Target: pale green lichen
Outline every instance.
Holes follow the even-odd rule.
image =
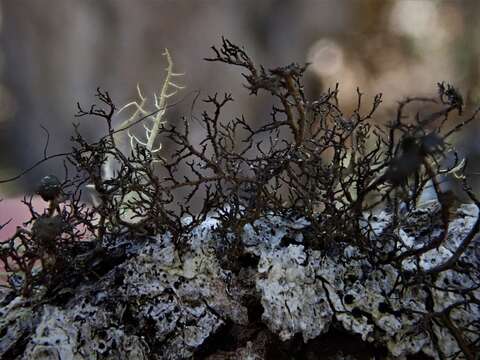
[[[160,132],[165,123],[165,116],[168,106],[168,101],[185,87],[176,83],[174,79],[182,76],[185,74],[174,72],[173,68],[174,64],[169,51],[165,49],[164,53],[167,63],[165,70],[166,74],[159,94],[153,93],[153,101],[149,101],[142,93],[140,85],[137,86],[138,99],[130,102],[119,109],[118,114],[122,114],[128,110],[133,108],[134,110],[132,114],[117,127],[114,138],[117,143],[121,143],[126,132],[130,141],[130,147],[133,152],[137,152],[137,146],[145,147],[149,152],[156,155],[156,162],[161,158],[158,154],[162,147],[158,140]],[[142,220],[143,215],[134,213],[132,210],[137,202],[142,201],[142,192],[138,191],[130,191],[124,195],[120,202],[120,216],[122,220],[128,223],[137,223]],[[106,161],[103,173],[105,179],[112,178],[115,159],[111,158]],[[131,128],[138,123],[142,123],[145,133],[143,141],[131,132]],[[145,186],[149,186],[148,180],[145,180]]]

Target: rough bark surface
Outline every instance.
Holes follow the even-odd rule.
[[[413,355],[436,359],[458,355],[461,346],[454,330],[428,318],[432,314],[440,314],[451,305],[466,300],[461,289],[471,289],[478,281],[474,272],[442,271],[429,282],[418,279],[405,286],[396,286],[400,273],[391,265],[373,266],[359,248],[347,245],[337,251],[324,252],[304,247],[305,237],[310,235],[309,223],[303,219],[268,217],[244,226],[241,238],[245,251],[239,260],[242,266],[237,272],[222,268],[221,250],[234,238],[215,231],[219,223],[213,215],[190,234],[188,250],[180,253],[168,233],[154,238],[139,239],[119,239],[115,245],[124,249],[127,259],[107,272],[75,288],[65,289],[55,298],[39,302],[34,299],[41,296],[41,290],[28,300],[3,290],[0,296],[0,357],[7,359],[178,359],[198,358],[219,359],[287,359],[291,358],[322,359],[355,359],[380,358],[403,359]],[[420,273],[450,257],[477,219],[478,213],[475,205],[464,205],[458,208],[450,224],[448,240],[439,247],[424,254],[414,261],[403,261],[403,269],[410,273]],[[430,202],[411,213],[394,231],[409,248],[418,248],[428,240],[422,233],[425,218],[438,212],[438,204]],[[472,342],[478,341],[480,335],[466,331],[480,318],[479,305],[456,306],[449,315]],[[384,247],[392,246],[391,240],[383,236],[384,230],[392,226],[388,212],[379,212],[372,223],[374,234],[370,240]],[[480,267],[478,238],[459,259],[465,269]],[[480,293],[478,289],[468,293],[479,299]],[[438,231],[430,226],[429,233]]]

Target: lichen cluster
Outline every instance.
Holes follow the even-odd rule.
[[[219,331],[225,336],[232,336],[224,325],[233,323],[247,333],[252,328],[250,340],[230,350],[230,356],[242,353],[242,359],[267,356],[268,345],[259,346],[256,334],[262,331],[286,341],[300,334],[305,343],[326,333],[333,328],[357,335],[365,342],[388,349],[389,358],[400,358],[422,352],[434,358],[457,356],[461,351],[455,331],[442,325],[441,318],[448,315],[455,319],[455,329],[469,329],[468,338],[473,343],[478,341],[478,319],[480,315],[480,305],[470,300],[480,295],[478,289],[470,290],[480,280],[474,272],[463,274],[450,270],[443,272],[432,284],[416,281],[398,286],[400,272],[391,265],[376,266],[359,247],[349,246],[334,255],[304,247],[304,234],[308,232],[310,224],[303,219],[268,217],[244,226],[242,241],[257,261],[238,274],[222,269],[213,251],[225,238],[215,233],[216,221],[210,218],[194,229],[189,237],[191,250],[180,255],[173,244],[171,234],[143,239],[134,246],[127,240],[128,260],[114,268],[96,283],[80,286],[64,305],[38,304],[22,297],[2,299],[0,352],[4,357],[12,353],[23,339],[28,339],[22,359],[92,359],[96,358],[113,359],[186,359],[201,351],[205,341]],[[418,270],[428,270],[434,258],[441,262],[437,252],[450,252],[478,219],[478,210],[469,204],[457,209],[447,244],[426,254]],[[254,297],[262,306],[261,322],[249,315],[245,299]],[[478,242],[461,259],[464,266],[479,267],[480,263],[476,249]],[[391,217],[381,212],[376,225],[384,230]],[[428,204],[418,212],[438,213],[434,204]],[[380,230],[371,240],[375,242],[385,241]],[[294,238],[297,244],[281,245],[286,238]],[[406,232],[401,225],[393,230],[399,233]],[[412,219],[421,219],[419,214],[411,214]]]
[[[23,199],[32,216],[28,223],[0,245],[0,259],[6,271],[8,286],[2,289],[0,308],[0,356],[11,359],[46,358],[89,359],[278,358],[285,357],[359,358],[366,356],[400,358],[421,354],[440,359],[461,358],[474,359],[479,350],[479,261],[477,233],[480,227],[480,202],[468,183],[468,162],[453,149],[452,137],[475,119],[480,109],[468,113],[458,89],[440,82],[436,98],[408,98],[400,102],[393,120],[386,123],[376,117],[382,94],[374,96],[372,105],[364,112],[364,95],[358,90],[358,105],[351,114],[342,113],[338,98],[338,87],[313,100],[308,98],[302,83],[307,66],[293,64],[268,70],[255,64],[244,49],[223,38],[221,48],[213,47],[214,58],[206,59],[242,68],[247,88],[253,95],[268,94],[273,103],[271,117],[255,126],[247,118],[223,119],[224,110],[233,99],[231,94],[209,96],[204,102],[211,110],[195,116],[197,99],[193,99],[190,116],[165,122],[166,102],[181,86],[173,82],[173,64],[167,51],[166,80],[150,114],[147,109],[147,100],[139,90],[140,100],[126,105],[135,111],[126,121],[107,91],[97,90],[98,105],[79,109],[78,118],[105,121],[107,134],[94,141],[87,141],[76,124],[71,153],[48,155],[47,146],[39,163],[61,157],[65,160],[65,175],[44,177],[37,192],[49,203],[42,213],[32,207],[32,196]],[[192,142],[192,121],[199,122],[205,138],[199,143]],[[133,134],[133,127],[148,119],[145,141]],[[452,187],[457,186],[468,203],[461,206]],[[94,204],[85,203],[84,192],[93,190]],[[125,137],[132,141],[128,151],[120,142]],[[345,350],[339,345],[347,340],[352,345]]]

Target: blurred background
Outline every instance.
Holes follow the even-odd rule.
[[[220,44],[222,35],[245,47],[255,61],[269,67],[285,65],[291,62],[311,62],[306,81],[308,95],[316,97],[339,81],[343,108],[347,110],[355,106],[357,85],[370,100],[378,91],[384,93],[384,103],[376,119],[387,122],[395,109],[396,102],[407,95],[436,95],[436,82],[447,81],[459,88],[464,97],[468,110],[480,102],[480,0],[439,1],[433,0],[189,0],[0,0],[0,179],[12,176],[42,157],[45,140],[44,125],[50,132],[49,154],[70,150],[70,137],[77,101],[88,107],[94,100],[93,95],[98,86],[109,91],[115,102],[121,106],[136,97],[136,84],[140,83],[147,96],[160,87],[164,74],[165,60],[162,54],[165,48],[170,49],[177,72],[187,73],[181,81],[186,87],[176,100],[192,91],[200,90],[203,97],[213,92],[233,92],[236,102],[227,108],[226,118],[243,114],[251,123],[262,123],[269,112],[269,97],[251,98],[242,88],[239,69],[202,60],[211,55],[210,46]],[[41,175],[56,173],[62,176],[61,163],[52,161],[13,183],[0,185],[0,198],[13,197],[32,190]],[[462,150],[475,156],[480,150],[477,133],[479,127],[471,126],[461,145]],[[192,96],[168,112],[168,122],[175,122],[190,110]],[[103,123],[83,119],[81,130],[92,137],[102,135],[105,130]],[[203,104],[197,104],[198,112],[204,109]]]

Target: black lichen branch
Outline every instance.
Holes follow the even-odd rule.
[[[462,271],[464,254],[470,249],[479,230],[478,219],[449,259],[437,266],[418,273],[416,277],[402,269],[403,260],[418,262],[423,255],[448,242],[451,214],[455,209],[440,183],[461,171],[461,162],[448,141],[452,135],[477,118],[478,108],[469,116],[464,116],[463,101],[457,90],[443,83],[438,85],[439,95],[435,98],[410,97],[399,103],[394,120],[384,126],[375,118],[383,96],[377,94],[368,108],[364,110],[364,95],[357,89],[357,106],[351,114],[343,113],[338,101],[338,86],[314,100],[306,97],[302,81],[306,66],[293,64],[268,70],[254,64],[244,49],[223,38],[221,48],[213,47],[214,57],[206,59],[242,67],[247,89],[256,96],[262,90],[275,100],[269,118],[255,126],[243,116],[229,120],[224,118],[225,109],[234,100],[231,94],[208,96],[204,103],[207,107],[197,119],[203,136],[201,141],[193,142],[191,118],[184,118],[177,126],[167,122],[159,137],[159,141],[171,145],[160,161],[146,148],[139,144],[127,154],[118,147],[113,121],[116,107],[108,93],[96,89],[100,106],[91,106],[87,111],[78,104],[79,116],[107,121],[107,134],[94,142],[88,142],[76,126],[73,138],[73,151],[63,155],[72,171],[61,184],[62,197],[42,214],[36,213],[27,199],[32,215],[32,229],[19,229],[13,237],[2,243],[0,259],[11,274],[10,281],[13,288],[27,296],[41,286],[46,286],[51,293],[89,277],[93,268],[97,276],[113,265],[107,260],[123,261],[127,256],[119,249],[125,237],[138,240],[170,232],[181,254],[188,246],[188,233],[210,215],[221,221],[216,231],[225,235],[225,243],[216,249],[223,266],[235,271],[239,270],[244,249],[240,240],[244,226],[264,217],[275,215],[292,218],[304,218],[310,222],[312,230],[305,234],[305,247],[338,253],[348,245],[358,246],[375,266],[390,264],[400,271],[394,288],[409,286],[413,280],[430,287],[434,277],[448,270]],[[430,185],[439,203],[439,210],[428,219],[429,228],[441,229],[435,234],[428,232],[423,246],[412,248],[403,244],[394,230],[408,223],[410,215],[415,214],[418,198]],[[465,354],[475,348],[464,334],[458,338],[459,329],[449,312],[441,315],[430,313],[430,318],[442,322],[453,332]],[[373,210],[386,209],[391,213],[391,223],[380,237],[391,246],[381,246],[372,226]],[[94,205],[88,206],[80,200],[87,184],[93,187],[96,198]],[[453,128],[446,129],[454,113],[462,118]],[[480,202],[466,185],[465,192],[478,208]],[[453,164],[446,164],[450,153],[455,154]],[[105,175],[106,166],[114,164],[109,173]],[[19,272],[24,275],[21,281],[14,275]],[[284,129],[289,130],[292,136],[284,136]],[[45,150],[43,162],[50,158]]]
[[[475,204],[478,211],[478,215],[476,220],[465,236],[449,258],[436,266],[424,271],[426,275],[436,274],[453,268],[470,245],[480,231],[480,200],[476,196],[472,190],[464,180],[464,190],[467,194],[472,202]]]
[[[0,179],[0,184],[12,182],[18,180],[31,171],[44,163],[56,158],[61,158],[65,159],[67,156],[72,154],[72,152],[57,153],[55,154],[46,156],[49,142],[47,135],[47,140],[44,149],[44,157],[33,164],[16,175],[8,178]],[[118,129],[112,129],[112,132],[105,135],[98,140],[100,141],[107,137],[111,137],[129,130],[129,129],[142,122],[146,119],[156,114],[161,111],[174,107],[185,101],[191,93],[195,93],[198,97],[198,91],[194,91],[186,95],[178,101],[171,104],[166,105],[165,108],[157,109],[145,115],[140,117],[126,126]],[[75,115],[78,117],[82,117],[86,115],[96,115],[94,114],[89,114],[90,110],[92,110],[92,105],[87,113],[79,104],[77,104],[77,111],[80,111]],[[97,88],[97,94],[104,92],[99,88]],[[105,113],[100,116],[104,118]],[[74,124],[74,127],[77,128],[77,125]],[[98,96],[95,97],[99,98]]]
[[[274,112],[283,113],[286,117],[286,122],[277,124],[277,126],[287,125],[291,130],[294,136],[296,145],[299,146],[303,143],[307,124],[306,111],[306,100],[301,81],[307,66],[301,66],[297,64],[292,64],[284,67],[280,67],[267,71],[262,65],[257,69],[252,61],[243,49],[222,37],[222,48],[211,47],[217,56],[205,59],[208,61],[217,61],[232,65],[240,66],[248,72],[243,75],[247,82],[246,87],[253,94],[257,94],[259,90],[265,90],[279,100],[282,106],[278,108],[274,108]]]

